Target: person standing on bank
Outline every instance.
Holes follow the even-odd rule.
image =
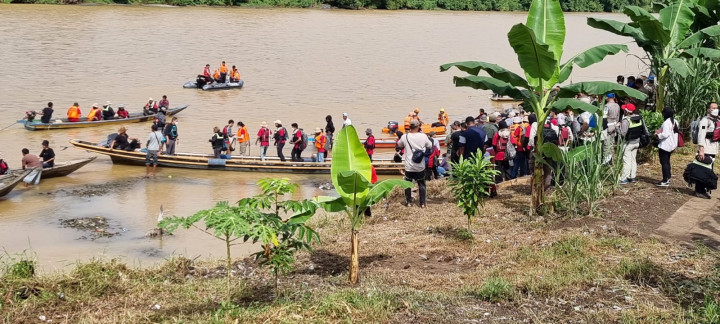
[[[177,125],[178,118],[173,116],[171,123],[167,124],[164,128],[163,133],[166,139],[166,155],[175,155],[175,146],[177,142],[178,138],[178,134]]]
[[[323,133],[322,129],[320,128],[316,128],[315,133],[315,142],[314,140],[316,151],[317,149],[317,162],[323,163],[326,151],[327,144],[328,138]]]
[[[674,111],[672,107],[667,106],[662,110],[663,117],[665,120],[660,128],[656,133],[659,140],[658,147],[659,156],[662,172],[662,181],[656,185],[660,187],[669,187],[671,176],[671,166],[670,159],[672,152],[678,147],[679,126],[677,122],[674,118]]]
[[[158,125],[152,125],[151,128],[152,132],[148,135],[148,139],[146,144],[147,152],[145,161],[146,169],[146,173],[145,178],[150,177],[155,178],[156,170],[158,162],[158,158],[159,152],[162,147],[163,143],[163,134],[159,130]]]
[[[431,149],[433,145],[426,135],[420,131],[420,120],[412,120],[410,123],[410,128],[409,132],[403,135],[398,142],[398,148],[406,150],[403,156],[405,173],[404,180],[409,181],[414,181],[418,184],[419,194],[419,204],[421,208],[426,208],[426,202],[425,168],[424,153],[427,149]],[[405,189],[405,205],[409,206],[411,202],[411,196],[412,188]]]
[[[621,106],[627,115],[622,120],[620,126],[620,134],[627,140],[623,155],[623,168],[619,183],[620,184],[636,183],[637,164],[636,160],[637,152],[640,147],[640,137],[648,133],[644,123],[636,108],[632,103]]]
[[[277,150],[277,154],[282,163],[286,161],[283,151],[284,146],[289,137],[287,130],[282,125],[281,120],[277,120],[274,122],[276,129],[273,137],[275,141],[274,144]]]
[[[237,135],[238,147],[239,155],[243,156],[244,155],[249,154],[250,136],[246,126],[242,121],[237,122],[238,128]]]
[[[352,125],[352,123],[350,119],[349,118],[347,113],[343,113],[343,128],[347,126]]]
[[[701,160],[705,160],[705,156],[710,156],[714,165],[714,160],[718,152],[718,141],[713,141],[713,135],[718,119],[718,114],[720,111],[718,108],[718,104],[714,102],[710,102],[707,106],[707,115],[701,119],[698,129],[698,154]]]
[[[328,150],[332,148],[333,140],[333,135],[335,131],[334,123],[333,123],[331,115],[327,115],[325,119],[326,120],[325,133],[327,142],[327,146],[324,148]]]
[[[293,147],[291,151],[291,161],[302,161],[301,157],[302,147],[302,133],[299,129],[298,123],[292,123],[291,125],[293,132],[292,140]]]
[[[372,162],[372,157],[374,153],[375,146],[375,138],[373,134],[372,133],[372,129],[368,128],[365,133],[367,137],[364,143],[363,144],[366,151],[369,157],[371,162]]]
[[[55,154],[53,149],[49,147],[49,141],[47,140],[43,140],[42,142],[42,146],[43,148],[39,156],[43,160],[42,167],[45,168],[51,168],[54,166]]]

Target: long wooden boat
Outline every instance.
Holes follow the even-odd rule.
[[[502,96],[495,94],[494,94],[488,98],[493,101],[506,102],[513,102],[517,101],[517,100],[511,97],[506,96]]]
[[[158,166],[164,167],[232,171],[280,173],[319,174],[329,174],[331,166],[329,158],[323,163],[307,161],[303,162],[288,161],[282,162],[276,157],[266,157],[264,162],[258,157],[233,156],[229,159],[215,159],[211,154],[178,153],[175,155],[160,155],[158,159]],[[95,153],[109,156],[114,164],[144,165],[146,154],[138,151],[113,150],[90,142],[73,139],[70,143],[80,149]],[[377,159],[372,163],[377,174],[387,174],[398,175],[403,168],[403,164],[394,162],[388,159]]]
[[[446,133],[446,129],[444,126],[434,127],[430,124],[424,124],[420,126],[423,133],[428,134],[431,132],[435,132],[435,134],[440,135],[442,135]],[[390,133],[390,129],[387,127],[382,128],[382,133]],[[404,128],[403,130],[401,124],[401,131],[405,132]]]
[[[375,143],[375,147],[378,148],[395,148],[396,144],[397,138],[376,138]],[[441,146],[445,146],[445,137],[435,137],[439,142]],[[363,143],[366,141],[366,137],[359,140]]]
[[[6,195],[13,190],[13,188],[21,182],[31,171],[31,168],[26,170],[21,170],[18,172],[12,172],[9,174],[0,176],[0,198]]]
[[[89,158],[84,159],[67,161],[65,162],[55,163],[52,168],[44,168],[42,172],[42,179],[66,176],[82,167],[95,160],[98,157],[94,156]]]
[[[77,122],[70,122],[66,119],[62,119],[49,123],[43,123],[38,121],[29,122],[25,121],[24,125],[25,129],[32,131],[46,130],[63,129],[76,128],[93,127],[118,124],[135,123],[142,122],[153,121],[155,115],[144,116],[142,112],[129,114],[129,118],[94,121],[87,121],[86,117],[81,118],[81,121]],[[176,108],[169,109],[166,114],[167,117],[172,116],[188,108],[188,105],[184,105]]]

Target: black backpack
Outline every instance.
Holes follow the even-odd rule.
[[[552,143],[557,145],[559,142],[559,137],[557,131],[554,130],[550,125],[549,123],[544,124],[543,138],[543,142],[546,143]]]

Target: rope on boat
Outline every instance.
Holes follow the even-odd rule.
[[[12,127],[12,126],[17,124],[17,122],[15,122],[1,129],[0,130],[1,131],[3,131],[11,127]]]

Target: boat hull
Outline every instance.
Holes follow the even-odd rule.
[[[58,177],[66,176],[77,170],[82,167],[96,159],[98,157],[94,156],[92,157],[80,160],[76,160],[58,163],[56,163],[54,167],[50,168],[44,168],[42,174],[43,179]]]
[[[442,135],[446,133],[446,129],[444,126],[434,127],[432,125],[428,124],[424,124],[420,126],[423,133],[428,134],[431,132],[435,132],[435,134],[440,135]],[[385,126],[382,130],[383,133],[390,133],[390,129],[386,127]]]
[[[133,123],[145,122],[154,120],[154,115],[144,116],[140,113],[131,114],[129,118],[121,119],[104,120],[96,121],[87,121],[84,117],[85,121],[74,122],[70,122],[66,119],[62,119],[61,122],[48,123],[26,122],[24,124],[25,129],[32,131],[63,129],[79,128],[94,127],[110,125]],[[166,116],[172,116],[186,109],[188,105],[174,108],[167,110]]]
[[[330,174],[330,162],[319,163],[315,162],[297,162],[289,161],[283,162],[276,158],[267,157],[265,161],[261,161],[259,157],[244,157],[234,156],[229,159],[215,159],[209,154],[197,154],[179,153],[173,156],[163,155],[158,156],[158,167],[164,167],[211,170],[252,172],[273,173],[320,174]],[[114,164],[144,165],[146,153],[135,151],[111,150],[107,148],[98,146],[93,143],[77,140],[70,140],[71,144],[80,149],[109,156]],[[400,174],[403,164],[393,162],[389,160],[378,160],[372,162],[378,174]]]
[[[245,81],[241,80],[239,82],[217,83],[206,84],[202,88],[202,90],[207,91],[215,90],[238,89],[243,87]],[[183,86],[183,88],[187,88],[200,89],[195,81],[187,81]]]
[[[375,147],[378,148],[395,148],[396,146],[396,138],[376,138],[375,143]],[[439,142],[441,146],[445,146],[445,137],[435,137]],[[360,140],[363,144],[366,140],[367,139],[360,139]]]
[[[32,171],[29,169],[27,170],[23,170],[19,172],[0,176],[0,197],[4,196],[11,192],[23,179],[27,175]]]

